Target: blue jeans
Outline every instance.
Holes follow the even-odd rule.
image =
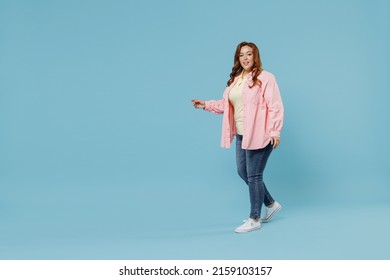
[[[250,205],[251,205],[250,212],[250,217],[254,219],[259,219],[261,212],[261,208],[263,203],[267,206],[271,205],[274,201],[274,200],[268,191],[263,181],[263,173],[268,159],[273,149],[271,142],[265,148],[254,150],[246,150],[241,148],[242,142],[242,135],[236,135],[236,152],[237,170],[239,175],[249,187]]]

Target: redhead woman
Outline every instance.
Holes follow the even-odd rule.
[[[236,137],[236,160],[238,174],[249,187],[250,209],[249,218],[241,225],[235,229],[238,234],[260,229],[262,223],[269,222],[274,215],[281,209],[281,205],[272,197],[263,181],[263,173],[268,159],[272,151],[279,146],[284,116],[284,108],[276,80],[273,74],[263,70],[258,47],[252,42],[241,42],[236,49],[234,57],[234,65],[221,100],[211,100],[207,101],[196,99],[192,100],[193,106],[198,109],[202,109],[217,114],[223,114],[221,145],[224,148],[230,148],[232,141]],[[263,203],[265,206],[262,213],[262,207]]]

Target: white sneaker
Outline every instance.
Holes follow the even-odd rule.
[[[271,219],[282,207],[279,203],[275,201],[273,206],[271,208],[265,207],[264,206],[265,210],[264,212],[265,214],[260,219],[260,221],[266,223],[270,221]]]
[[[260,219],[257,221],[251,218],[248,218],[244,223],[244,224],[240,226],[235,229],[235,232],[239,233],[243,233],[255,230],[260,229],[261,226]]]

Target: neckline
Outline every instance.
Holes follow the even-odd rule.
[[[251,72],[250,72],[245,75],[244,74],[245,71],[243,70],[238,77],[241,77],[243,79],[248,79],[248,78],[251,74]]]

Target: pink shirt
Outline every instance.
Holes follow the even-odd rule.
[[[261,88],[258,84],[249,89],[249,87],[252,83],[252,73],[248,75],[246,83],[243,89],[243,124],[244,130],[243,134],[242,149],[246,149],[253,150],[263,148],[270,143],[270,136],[280,136],[281,130],[283,125],[284,113],[284,109],[281,97],[275,77],[272,73],[263,70],[258,78],[262,83]],[[229,93],[231,89],[237,81],[237,76],[232,84],[226,88],[223,95],[223,99],[217,101],[213,100],[206,101],[205,106],[205,110],[217,114],[223,114],[221,145],[224,148],[229,148],[237,131],[234,119],[234,109],[229,100]]]

